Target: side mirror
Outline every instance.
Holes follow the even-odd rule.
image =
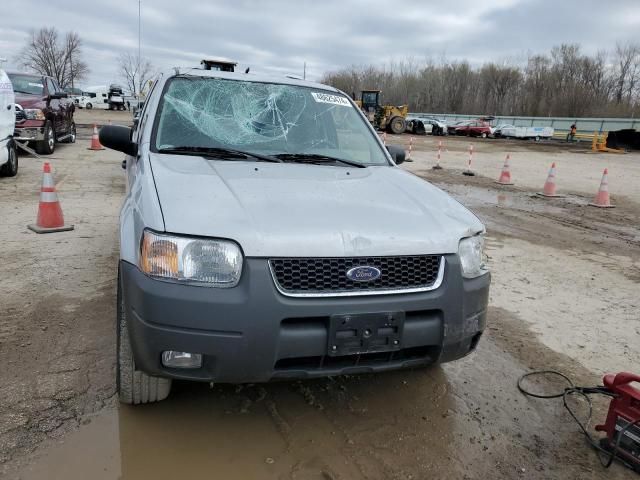
[[[404,148],[394,145],[389,145],[386,147],[391,156],[396,164],[398,165],[405,162],[405,152]]]
[[[132,129],[126,126],[114,125],[106,125],[101,128],[99,132],[99,139],[101,144],[106,147],[126,154],[130,156],[137,156],[138,147],[136,143],[131,140],[132,134]]]

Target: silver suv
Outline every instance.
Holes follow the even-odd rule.
[[[490,276],[483,261],[483,225],[471,212],[433,185],[396,166],[404,160],[404,150],[385,146],[352,100],[340,91],[324,85],[293,79],[238,73],[189,69],[160,74],[134,127],[104,126],[99,133],[102,144],[126,154],[127,192],[120,215],[120,257],[118,279],[118,388],[121,402],[135,404],[159,401],[168,396],[172,379],[238,383],[386,371],[450,361],[464,356],[475,348],[485,326]]]

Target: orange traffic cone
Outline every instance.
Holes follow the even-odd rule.
[[[511,177],[509,166],[510,155],[507,153],[505,160],[504,166],[503,166],[501,174],[499,178],[495,183],[503,185],[513,185],[514,183],[512,182]]]
[[[49,162],[45,162],[43,169],[43,180],[37,217],[36,224],[27,225],[29,229],[37,233],[48,233],[71,230],[75,229],[73,225],[64,225],[64,220],[62,210],[57,196]]]
[[[555,175],[556,166],[555,162],[553,162],[549,171],[548,177],[545,183],[543,188],[543,192],[537,192],[538,195],[546,197],[561,197],[565,196],[556,193]]]
[[[436,165],[433,166],[432,169],[437,170],[439,170],[443,168],[440,164],[441,154],[442,146],[442,142],[440,139],[438,143],[438,148]]]
[[[471,143],[469,146],[469,156],[467,164],[467,169],[462,172],[463,175],[468,176],[475,176],[475,174],[472,170],[473,150],[473,146]]]
[[[92,138],[91,136],[91,141],[90,145],[89,150],[104,150],[104,147],[100,144],[99,140],[97,127],[94,123]]]
[[[608,188],[608,170],[609,169],[605,168],[603,174],[601,182],[600,187],[592,203],[589,203],[589,205],[601,208],[611,208],[616,207],[610,203],[610,200]]]

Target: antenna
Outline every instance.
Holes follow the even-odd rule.
[[[141,51],[141,0],[138,1],[139,4],[138,7],[138,63],[140,63]]]

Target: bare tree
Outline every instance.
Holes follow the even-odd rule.
[[[65,42],[65,59],[64,64],[68,66],[63,72],[64,73],[64,77],[60,83],[64,88],[68,85],[74,88],[76,80],[82,80],[86,78],[89,72],[88,66],[82,59],[81,47],[82,43],[78,34],[74,32],[66,33]]]
[[[134,95],[138,95],[144,90],[147,83],[155,75],[155,69],[149,60],[127,52],[120,55],[118,59],[118,71],[119,75],[125,82],[127,87]]]
[[[601,51],[593,55],[582,54],[579,44],[564,44],[553,48],[548,54],[530,54],[523,65],[506,62],[498,64],[490,62],[474,67],[464,60],[452,61],[442,58],[435,62],[429,58],[421,62],[411,58],[382,65],[354,66],[325,74],[323,81],[351,94],[361,90],[375,88],[383,90],[383,103],[399,105],[408,103],[410,111],[418,112],[542,116],[621,116],[634,115],[640,108],[640,44],[619,44],[613,54],[612,61],[608,61],[607,52]]]
[[[617,43],[615,51],[616,62],[614,84],[615,82],[615,101],[619,104],[625,101],[629,102],[635,92],[637,87],[640,82],[640,44],[629,43],[625,44]]]
[[[89,71],[88,65],[82,59],[82,41],[76,32],[68,32],[65,36],[64,41],[60,42],[58,31],[52,27],[33,31],[26,45],[19,55],[18,61],[21,65],[38,73],[54,77],[62,88],[73,86],[75,82],[86,78]]]

